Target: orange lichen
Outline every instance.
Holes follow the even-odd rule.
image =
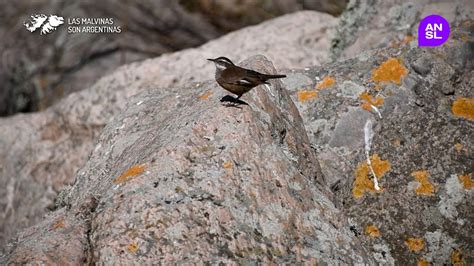
[[[299,101],[302,103],[306,102],[306,101],[316,97],[317,95],[317,91],[303,90],[302,91],[298,91],[298,93],[297,93]]]
[[[131,176],[132,177],[141,174],[145,171],[145,166],[143,165],[134,165],[126,171],[120,176],[113,181],[114,184],[120,184],[125,182],[129,180]]]
[[[454,266],[463,266],[465,265],[465,261],[460,251],[455,249],[451,254],[451,261]]]
[[[365,234],[370,236],[373,237],[380,237],[381,235],[379,230],[376,226],[372,225],[368,225],[365,229]]]
[[[423,257],[421,257],[418,261],[417,266],[429,266],[432,264],[430,263]]]
[[[65,219],[63,218],[59,218],[59,219],[55,221],[55,222],[52,226],[53,230],[54,229],[64,228],[65,226]]]
[[[391,58],[384,62],[377,68],[372,71],[372,80],[375,82],[391,82],[395,83],[399,85],[403,76],[407,75],[408,71],[400,62],[400,61],[394,58]]]
[[[127,247],[127,248],[129,252],[134,253],[138,251],[139,247],[136,243],[130,243]]]
[[[372,95],[368,94],[370,93],[366,91],[359,95],[359,97],[362,101],[361,107],[366,110],[369,111],[373,110],[372,109],[371,105],[376,107],[380,107],[384,103],[384,99],[380,96],[378,96],[374,99]]]
[[[357,167],[355,171],[355,179],[352,191],[354,198],[361,198],[366,191],[375,192],[381,192],[375,189],[373,181],[369,177],[370,170],[366,161],[360,163]],[[391,166],[390,162],[387,160],[381,160],[377,153],[370,157],[372,167],[379,181],[383,175],[390,170]]]
[[[400,147],[401,145],[401,140],[397,138],[392,140],[392,145],[397,146],[395,147]]]
[[[415,171],[411,173],[411,177],[412,176],[421,184],[415,190],[416,193],[420,195],[432,196],[435,192],[435,188],[433,184],[429,181],[428,176],[429,176],[429,172],[425,170],[421,170],[419,171]]]
[[[469,120],[474,121],[474,98],[461,98],[463,97],[456,99],[453,103],[452,108],[452,112],[455,116],[464,118]]]
[[[227,161],[223,163],[223,167],[227,169],[228,169],[232,168],[233,164],[231,163],[233,162]]]
[[[402,40],[396,39],[391,42],[390,45],[391,48],[395,48],[402,47],[408,44],[412,41],[413,41],[415,37],[412,35],[406,35]]]
[[[402,41],[401,39],[400,46],[403,46],[409,43],[414,40],[414,36],[412,35],[407,35]]]
[[[461,34],[460,38],[462,42],[466,42],[469,41],[470,37],[469,39],[469,35],[465,34]]]
[[[413,252],[418,252],[422,250],[424,248],[425,244],[424,240],[421,238],[408,238],[405,242],[405,243],[409,249]]]
[[[321,90],[332,86],[335,84],[335,80],[334,78],[330,76],[326,76],[322,81],[317,84],[316,88],[317,90]]]
[[[454,146],[457,152],[461,152],[463,148],[463,145],[460,143],[456,143]]]
[[[208,100],[209,97],[212,96],[213,92],[212,94],[212,91],[208,91],[206,92],[200,96],[199,97],[200,100]]]
[[[464,188],[469,190],[474,188],[474,181],[472,177],[472,173],[467,174],[458,176],[459,181],[461,182]]]
[[[312,266],[318,266],[318,263],[316,259],[315,258],[311,258],[305,265]],[[283,254],[282,252],[279,253]]]

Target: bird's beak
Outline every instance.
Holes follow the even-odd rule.
[[[213,62],[216,60],[214,59],[206,59]]]

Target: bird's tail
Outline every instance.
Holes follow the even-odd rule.
[[[266,75],[263,77],[267,80],[268,79],[270,79],[285,78],[286,76],[287,75],[282,75],[278,74],[276,75]]]

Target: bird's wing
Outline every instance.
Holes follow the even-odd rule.
[[[265,74],[263,74],[253,70],[246,69],[246,78],[250,80],[254,83],[258,85],[259,84],[268,84],[267,81],[268,80],[270,76]]]
[[[242,78],[236,81],[239,85],[250,86],[255,86],[264,83],[266,83],[266,80],[265,75],[260,73],[253,70],[248,69],[244,69],[245,71],[245,75],[242,75]]]
[[[246,77],[251,78],[249,79],[262,80],[262,78],[266,75],[261,73],[260,73],[256,71],[248,69],[244,69],[246,70]]]
[[[247,78],[243,78],[235,81],[232,82],[235,84],[245,86],[252,86],[256,84]]]
[[[221,77],[227,82],[225,83],[236,85],[248,87],[253,87],[261,83],[257,77],[256,79],[255,75],[251,75],[253,74],[248,75],[247,70],[242,68],[238,70],[236,70],[235,68],[233,72],[228,72],[224,71]]]

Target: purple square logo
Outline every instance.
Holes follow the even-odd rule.
[[[449,36],[450,32],[450,28],[449,24],[446,19],[439,15],[433,14],[422,19],[419,25],[418,30],[418,46],[437,46],[441,45],[446,42]]]

